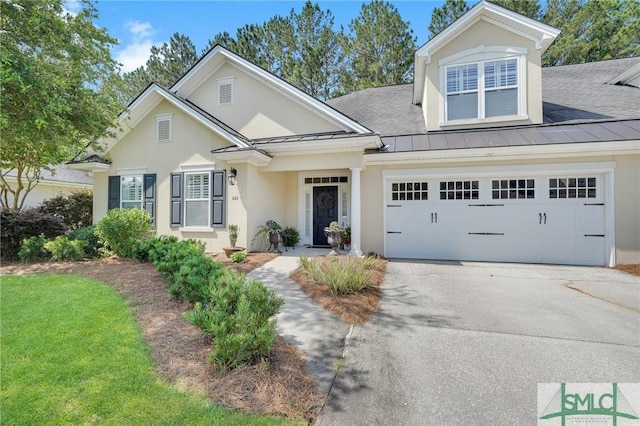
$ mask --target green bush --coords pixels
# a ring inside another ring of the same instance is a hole
[[[66,228],[61,219],[52,215],[44,213],[35,208],[29,208],[18,211],[5,209],[0,210],[0,252],[3,258],[8,259],[14,259],[18,258],[18,253],[23,240],[32,237],[36,237],[42,234],[48,239],[54,238],[65,233]]]
[[[234,368],[243,365],[257,362],[268,356],[271,346],[276,337],[275,321],[270,318],[277,314],[284,301],[261,283],[254,280],[247,281],[244,276],[233,270],[227,270],[210,280],[210,299],[205,303],[196,304],[194,310],[185,315],[189,321],[213,336],[212,342],[214,347],[209,359],[216,369]]]
[[[42,202],[38,208],[41,212],[53,215],[60,218],[69,230],[74,230],[92,225],[93,205],[93,195],[91,191],[87,190],[80,190],[67,195],[59,195]]]
[[[97,223],[95,232],[101,243],[102,243],[120,257],[135,257],[140,241],[148,238],[153,235],[154,231],[150,216],[145,210],[139,209],[120,209],[116,208],[111,210]]]
[[[329,257],[323,262],[319,262],[315,259],[310,259],[305,257],[301,257],[298,264],[304,272],[315,280],[328,286],[333,294],[343,294],[356,293],[368,287],[370,279],[370,271],[372,263],[372,258],[361,259],[356,257]]]
[[[47,241],[43,234],[38,235],[40,236],[35,236],[27,238],[24,240],[18,253],[18,256],[23,263],[47,259],[49,256],[49,252],[45,249],[45,245]]]
[[[233,253],[232,253],[230,257],[233,262],[238,263],[245,261],[247,257],[247,253],[244,251],[238,251]]]
[[[161,236],[148,239],[139,245],[136,254],[136,258],[153,262],[156,268],[170,283],[170,293],[177,298],[190,301],[191,303],[206,302],[209,298],[209,283],[210,277],[214,277],[222,271],[222,264],[214,261],[205,254],[204,244],[200,241],[190,240],[179,241],[174,237]]]
[[[296,245],[300,241],[300,237],[299,233],[297,229],[293,227],[285,227],[281,234],[284,247],[292,247]]]
[[[44,246],[51,253],[53,261],[74,260],[81,260],[85,257],[84,248],[87,242],[80,240],[69,240],[67,236],[59,236],[52,240],[46,242]]]
[[[73,241],[77,240],[85,242],[85,257],[90,258],[96,258],[100,257],[102,253],[103,245],[98,238],[95,232],[96,226],[92,225],[87,227],[79,228],[74,230],[68,234],[68,238]]]

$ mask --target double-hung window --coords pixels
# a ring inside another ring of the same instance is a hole
[[[192,173],[185,173],[185,226],[190,227],[209,227],[211,214],[210,180],[211,172],[194,172]]]
[[[137,208],[142,208],[143,184],[143,175],[137,175],[133,176],[120,176],[120,208],[126,209]]]
[[[446,67],[446,120],[479,119],[504,116],[519,116],[519,108],[518,93],[519,87],[518,62],[517,58],[506,59],[487,61],[469,64],[450,66]]]

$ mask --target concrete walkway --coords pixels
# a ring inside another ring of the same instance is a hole
[[[329,392],[338,368],[338,363],[342,356],[346,338],[350,330],[350,326],[341,321],[338,317],[327,311],[307,297],[293,280],[289,276],[297,267],[297,260],[303,255],[309,257],[328,254],[328,249],[297,248],[286,252],[248,274],[247,277],[262,281],[267,287],[273,290],[284,299],[284,304],[277,318],[277,325],[278,333],[301,349],[306,355],[309,372],[314,376],[321,392],[326,396]]]

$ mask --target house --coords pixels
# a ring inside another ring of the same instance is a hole
[[[150,84],[121,117],[122,131],[107,143],[110,164],[93,158],[70,165],[75,168],[95,171],[94,220],[100,219],[110,207],[145,208],[152,214],[159,233],[203,240],[212,253],[228,245],[227,223],[240,226],[239,246],[250,247],[258,226],[270,219],[300,230],[302,245],[327,244],[322,229],[332,220],[351,225],[353,255],[373,251],[389,257],[405,258],[605,265],[640,263],[640,57],[542,69],[541,56],[559,34],[558,30],[482,0],[454,23],[415,52],[414,84],[363,90],[323,103],[220,46],[214,47],[168,90]]]
[[[42,170],[38,183],[26,196],[24,204],[24,208],[37,206],[46,200],[61,195],[69,195],[75,192],[82,191],[91,191],[93,187],[93,178],[90,173],[79,170],[69,170],[66,165],[62,164],[54,167],[54,173],[47,170]],[[10,171],[4,178],[12,188],[17,186],[16,174]]]

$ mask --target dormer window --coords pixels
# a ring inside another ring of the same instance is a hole
[[[518,58],[508,58],[446,67],[446,121],[459,120],[469,120],[523,115],[519,107],[519,96],[520,84]]]
[[[233,104],[234,100],[234,77],[225,77],[217,80],[218,94],[218,105],[224,105]]]

